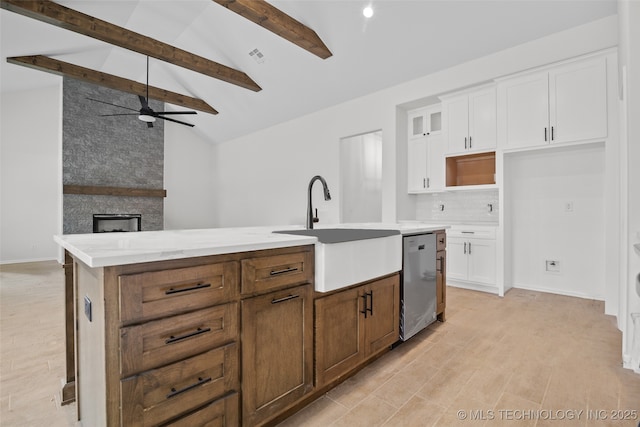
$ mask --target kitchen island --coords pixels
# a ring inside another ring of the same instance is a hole
[[[75,392],[79,418],[84,425],[198,425],[217,419],[221,425],[259,425],[268,424],[340,382],[398,340],[399,273],[395,272],[330,293],[315,292],[314,285],[315,237],[271,233],[277,228],[249,228],[94,234],[57,236],[56,240],[73,258],[73,299],[72,322],[75,335]],[[337,364],[329,359],[346,356],[343,368],[334,372],[314,370],[314,358],[324,360],[327,368]],[[314,317],[314,307],[316,316],[325,308],[334,311],[324,320]],[[340,318],[353,324],[332,325],[331,321]],[[346,332],[334,337],[336,325]],[[327,305],[329,296],[339,303]],[[320,340],[314,326],[324,332]],[[355,342],[347,342],[352,330]],[[432,230],[443,228],[435,226],[422,226]]]

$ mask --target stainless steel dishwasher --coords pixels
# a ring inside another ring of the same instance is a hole
[[[404,342],[436,320],[436,235],[432,233],[424,234],[409,235],[403,237],[403,263],[401,291],[400,336]]]

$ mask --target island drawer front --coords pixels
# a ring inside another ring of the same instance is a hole
[[[239,397],[238,393],[233,393],[215,401],[196,411],[172,422],[167,423],[166,426],[175,427],[211,427],[215,426],[226,427],[236,427],[240,425],[239,420]]]
[[[120,381],[122,426],[148,426],[160,424],[192,411],[232,391],[237,391],[239,387],[238,356],[237,344],[233,343],[158,369],[154,369]]]
[[[446,233],[444,232],[440,232],[436,234],[436,250],[438,251],[442,251],[446,249]]]
[[[246,294],[260,293],[288,286],[293,286],[306,283],[312,283],[313,279],[313,252],[310,248],[303,251],[287,254],[267,256],[245,259],[241,261],[242,276],[241,293]]]
[[[120,348],[124,350],[121,357],[121,377],[125,377],[179,360],[235,340],[238,334],[238,303],[230,303],[132,326],[121,328],[120,333]]]
[[[125,324],[160,318],[226,302],[238,295],[239,274],[237,261],[199,266],[119,276],[120,306],[120,319]]]

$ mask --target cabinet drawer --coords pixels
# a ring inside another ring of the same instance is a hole
[[[209,404],[193,413],[165,425],[167,426],[174,427],[237,427],[239,424],[239,400],[238,393],[233,393],[225,397]]]
[[[496,239],[496,226],[476,226],[460,227],[456,226],[449,229],[446,232],[449,237],[476,238],[477,239]]]
[[[306,283],[312,283],[313,277],[313,250],[307,250],[288,254],[268,256],[245,259],[241,261],[242,275],[242,281],[241,290],[242,294],[249,294],[268,291],[274,289]]]
[[[238,334],[238,303],[233,303],[222,305],[145,323],[140,325],[122,328],[120,332],[121,364],[121,376],[126,377],[136,373],[167,364],[202,352],[227,342],[235,340]]]
[[[231,391],[237,390],[239,385],[238,374],[238,346],[234,343],[188,359],[125,379],[120,382],[121,392],[122,426],[148,426],[160,424],[189,412]]]
[[[445,232],[441,232],[436,234],[436,250],[438,251],[442,251],[446,249],[446,234]]]
[[[225,302],[237,295],[238,289],[238,268],[236,262],[223,263],[176,269],[119,276],[120,306],[120,316],[123,323],[130,323],[158,318],[181,313]]]

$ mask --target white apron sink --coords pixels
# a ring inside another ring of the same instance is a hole
[[[333,229],[304,229],[275,231],[275,233],[314,236],[318,238],[315,248],[315,290],[319,292],[327,292],[339,289],[399,271],[402,267],[402,238],[399,230],[361,229],[337,228]]]

